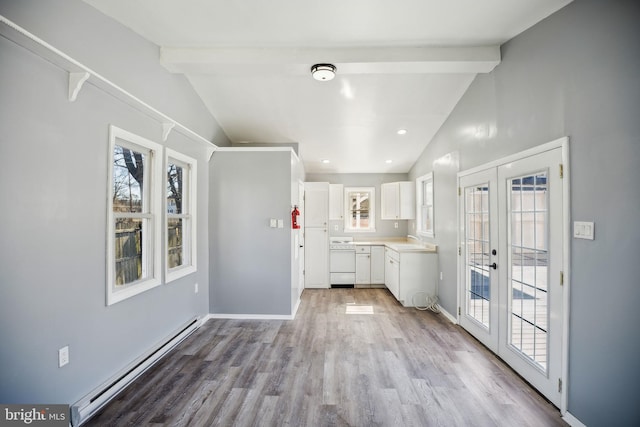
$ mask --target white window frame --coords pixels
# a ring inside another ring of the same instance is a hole
[[[433,179],[433,172],[431,172],[416,178],[416,227],[418,235],[431,238],[435,238],[435,197]],[[422,222],[422,211],[424,204],[423,195],[424,193],[423,189],[424,185],[431,185],[432,202],[431,207],[431,228],[427,230]]]
[[[158,186],[162,184],[163,147],[159,144],[114,126],[110,124],[109,131],[109,149],[107,205],[108,209],[107,240],[106,293],[106,304],[111,305],[151,289],[161,284],[162,260],[161,242],[162,229],[161,212],[162,207],[161,200],[158,196]],[[148,211],[140,214],[114,213],[113,209],[114,149],[116,145],[124,147],[144,153],[148,156],[145,165],[144,191],[148,200]],[[115,219],[122,217],[141,217],[148,221],[147,231],[143,237],[143,248],[145,278],[120,286],[116,290],[115,279]]]
[[[165,164],[164,195],[165,205],[164,209],[165,215],[164,223],[165,243],[165,277],[167,283],[175,280],[197,271],[196,210],[197,204],[196,196],[197,192],[197,160],[183,154],[167,148],[165,151]],[[183,203],[182,208],[183,214],[169,214],[167,207],[166,191],[168,184],[168,165],[173,163],[183,168]],[[168,224],[170,218],[179,218],[183,219],[183,245],[185,262],[181,265],[173,268],[169,268],[168,256],[169,247],[168,242],[169,235],[168,230]]]
[[[344,232],[375,232],[375,216],[376,206],[375,201],[376,191],[376,187],[344,187]],[[370,193],[369,227],[365,228],[351,228],[351,214],[349,193],[353,192],[366,192]]]

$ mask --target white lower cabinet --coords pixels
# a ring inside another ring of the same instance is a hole
[[[329,264],[328,236],[326,228],[305,228],[305,288],[329,288]]]
[[[405,307],[410,307],[424,305],[427,296],[435,296],[436,292],[437,268],[437,253],[421,252],[399,252],[386,248],[385,251],[385,283],[387,287],[397,300]]]
[[[384,285],[385,281],[385,246],[371,246],[371,259],[370,257],[371,264],[370,268],[371,282],[372,285]]]
[[[397,299],[399,299],[399,256],[398,252],[386,248],[385,257],[385,285],[394,296]]]
[[[371,265],[369,253],[356,253],[356,273],[355,286],[359,287],[363,285],[368,288],[371,283],[370,265]]]

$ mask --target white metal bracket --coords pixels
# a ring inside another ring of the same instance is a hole
[[[68,97],[70,102],[74,102],[77,98],[78,94],[80,91],[84,83],[90,76],[90,72],[69,72],[69,78]]]
[[[175,126],[175,122],[163,122],[162,125],[162,138],[163,142],[166,142],[171,131]]]

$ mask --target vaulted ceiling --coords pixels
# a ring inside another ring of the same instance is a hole
[[[358,173],[407,172],[446,119],[478,73],[489,73],[500,61],[500,45],[564,6],[572,0],[326,0],[320,3],[297,0],[187,0],[84,0],[104,13],[161,47],[159,60],[169,71],[185,75],[233,143],[297,143],[307,172]],[[309,70],[316,63],[331,63],[337,67],[336,77],[330,81],[315,81]],[[406,129],[406,134],[398,135],[399,129]]]

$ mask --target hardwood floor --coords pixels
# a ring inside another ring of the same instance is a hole
[[[86,424],[95,426],[154,425],[189,426],[555,426],[565,425],[557,409],[546,401],[501,361],[459,327],[452,324],[442,315],[402,307],[386,289],[331,289],[327,290],[305,290],[296,319],[292,321],[257,320],[210,320],[115,399]],[[353,311],[366,311],[370,304],[374,314],[346,314],[348,306]]]

